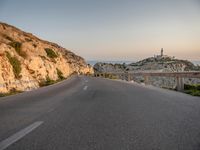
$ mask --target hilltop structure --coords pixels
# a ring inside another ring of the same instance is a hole
[[[156,59],[161,59],[166,58],[169,59],[167,58],[174,59],[175,59],[174,55],[172,58],[172,56],[164,55],[164,50],[165,49],[161,48],[160,53],[160,55],[154,55],[155,60]]]
[[[200,71],[200,67],[199,66],[195,66],[192,62],[185,60],[176,59],[173,57],[169,57],[171,56],[164,55],[164,51],[162,48],[161,51],[160,55],[154,56],[155,57],[150,57],[134,63],[127,64],[112,64],[102,63],[98,63],[94,65],[94,69],[95,73],[108,73],[127,72],[174,72],[193,71]],[[177,84],[174,83],[176,82],[174,78],[158,77],[151,77],[150,81],[152,85],[159,86],[157,87],[176,88],[173,86]],[[193,79],[187,78],[186,80],[185,78],[185,83],[192,84],[200,84],[200,79]],[[140,83],[144,81],[144,77],[135,77],[134,80],[135,81]]]
[[[161,49],[161,57],[163,57],[163,56],[164,51],[162,47]]]

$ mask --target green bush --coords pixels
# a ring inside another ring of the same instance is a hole
[[[11,95],[8,93],[0,93],[0,97],[3,97]]]
[[[55,81],[49,78],[51,77],[47,76],[46,79],[46,85],[50,85],[55,83]]]
[[[20,93],[22,93],[22,91],[17,90],[14,88],[13,88],[9,91],[11,92],[5,93],[0,93],[0,97],[3,97],[13,95]]]
[[[18,54],[19,55],[24,58],[28,57],[27,56],[25,52],[23,51],[22,50],[21,46],[22,48],[22,44],[19,42],[14,41],[9,44],[9,45],[13,47]]]
[[[200,91],[200,85],[196,85],[196,89]]]
[[[111,79],[118,79],[116,75],[107,73],[105,73],[102,75],[106,78]]]
[[[47,54],[48,57],[51,58],[57,58],[58,56],[53,50],[49,48],[45,48],[45,50]]]
[[[192,90],[190,89],[196,90],[200,90],[200,84],[193,85],[185,84],[184,85],[184,89],[187,90]]]
[[[11,65],[12,65],[14,74],[17,79],[18,79],[22,76],[20,76],[21,70],[21,64],[19,60],[15,57],[12,57],[9,52],[6,52],[6,55]]]
[[[64,78],[63,73],[57,68],[56,67],[58,78],[61,80],[65,79]]]
[[[195,85],[191,85],[185,84],[184,87],[185,93],[195,96],[200,96],[200,85],[199,84]]]
[[[40,87],[51,85],[57,82],[58,81],[55,81],[49,78],[51,77],[47,76],[46,79],[47,80],[44,80],[39,83]]]
[[[19,42],[16,42],[14,41],[10,43],[10,47],[11,45],[14,49],[15,47],[16,52],[18,52],[18,54],[21,50],[21,45],[23,45]]]
[[[186,90],[185,93],[195,96],[200,96],[200,90]]]

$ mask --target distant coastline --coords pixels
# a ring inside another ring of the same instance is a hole
[[[191,61],[192,63],[196,65],[200,65],[200,61]]]
[[[138,61],[102,61],[104,60],[100,61],[91,60],[86,62],[92,66],[94,66],[96,63],[101,62],[105,63],[118,64],[124,64],[122,63],[128,64],[133,63]],[[200,65],[200,61],[191,61],[192,63],[196,65]]]
[[[93,66],[97,63],[99,62],[106,63],[117,64],[121,64],[126,63],[124,64],[129,64],[133,62],[137,62],[135,61],[105,61],[101,60],[103,61],[97,61],[93,60],[91,61],[87,61],[87,63],[91,65],[92,66]]]

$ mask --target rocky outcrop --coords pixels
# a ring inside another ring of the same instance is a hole
[[[107,73],[112,72],[110,73],[117,72],[122,72],[126,69],[126,65],[124,64],[119,64],[105,63],[100,62],[98,63],[97,63],[93,66],[94,70],[94,72],[103,73]]]
[[[130,63],[132,64],[127,65],[126,70],[129,71],[143,71],[147,70],[163,72],[173,72],[190,71],[195,71],[200,70],[200,68],[187,60],[183,60],[175,59],[174,57],[164,56],[158,56],[156,57],[151,57],[135,63]]]
[[[0,85],[0,92],[8,92],[13,89],[23,91],[34,89],[39,87],[40,82],[47,80],[45,79],[57,80],[62,77],[66,78],[72,74],[76,73],[79,74],[93,74],[93,68],[86,64],[85,60],[81,57],[62,47],[54,43],[42,40],[33,35],[29,33],[24,32],[19,29],[12,26],[4,23],[0,23]]]
[[[143,71],[160,72],[172,72],[191,71],[196,71],[200,70],[200,66],[196,66],[192,63],[190,61],[184,60],[175,59],[174,57],[165,56],[161,57],[162,56],[158,56],[156,57],[151,57],[134,63],[128,64],[120,64],[102,63],[100,62],[95,64],[94,67],[94,71],[99,73],[112,72],[117,72],[132,71],[139,72]]]
[[[152,57],[133,63],[129,64],[116,64],[98,63],[94,65],[94,69],[95,73],[107,73],[126,72],[130,72],[128,71],[135,72],[173,72],[192,71],[200,71],[200,67],[196,66],[192,63],[186,60],[181,60],[173,58],[175,57],[164,56],[158,55],[160,56]],[[159,87],[170,88],[174,89],[176,85],[176,79],[168,77],[150,77],[149,80],[149,84]],[[185,83],[188,84],[200,84],[200,79],[197,79],[185,78]],[[134,81],[139,83],[144,82],[144,77],[140,76],[135,76],[133,79]]]

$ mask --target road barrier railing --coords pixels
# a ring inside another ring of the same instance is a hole
[[[196,71],[180,72],[148,72],[146,71],[142,72],[138,72],[129,71],[125,72],[113,72],[99,73],[95,73],[94,76],[97,77],[105,77],[107,73],[108,74],[113,75],[120,77],[120,79],[123,79],[129,81],[133,79],[133,77],[137,76],[141,76],[145,78],[144,79],[145,84],[149,84],[149,77],[172,77],[176,78],[176,87],[178,91],[183,91],[184,89],[184,78],[200,78],[200,71]]]

